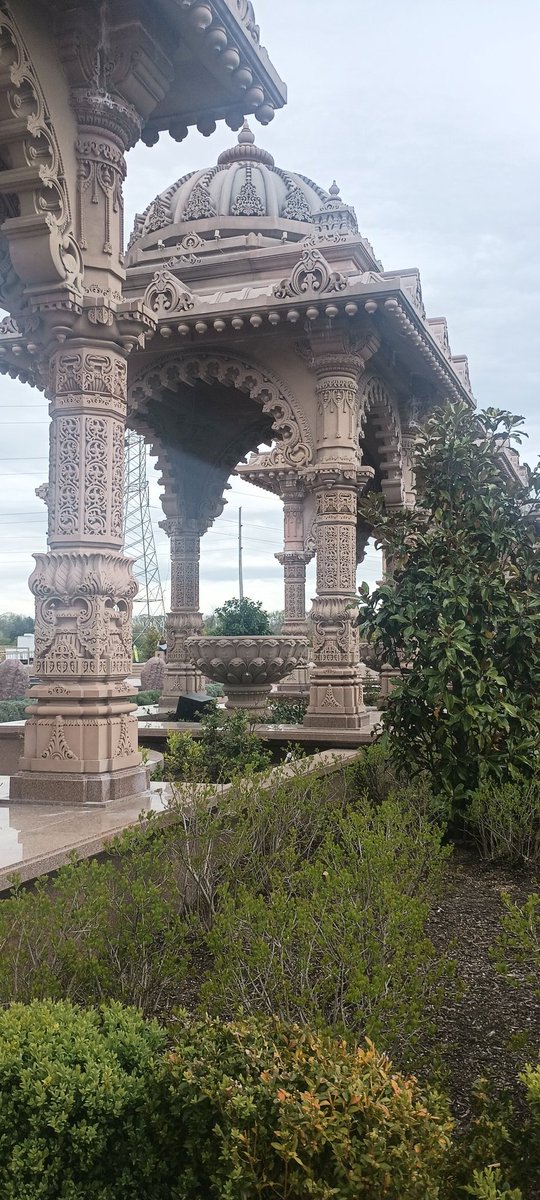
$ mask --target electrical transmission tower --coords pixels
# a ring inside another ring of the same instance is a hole
[[[134,614],[140,625],[139,636],[148,626],[155,626],[163,635],[165,618],[165,607],[150,511],[149,494],[146,467],[146,446],[143,438],[133,431],[127,429],[125,437],[125,490],[124,509],[125,553],[135,559],[134,574],[139,585],[139,591],[134,601]]]

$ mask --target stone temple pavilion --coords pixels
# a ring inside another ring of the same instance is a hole
[[[11,798],[46,803],[103,803],[144,794],[147,779],[137,748],[137,722],[130,695],[132,599],[136,590],[131,562],[123,553],[123,466],[125,420],[151,442],[162,472],[164,521],[171,545],[172,605],[168,625],[170,695],[198,683],[185,640],[200,628],[198,573],[200,539],[222,508],[226,481],[233,470],[282,497],[284,513],[283,563],[286,631],[305,631],[305,562],[317,555],[317,588],[312,610],[314,663],[306,723],[314,729],[359,728],[365,720],[356,635],[349,605],[369,531],[357,518],[358,500],[369,487],[381,491],[388,507],[413,504],[416,424],[434,405],[460,396],[472,403],[466,359],[451,353],[445,319],[426,317],[417,270],[384,271],[335,184],[326,190],[294,169],[279,168],[243,122],[250,115],[265,126],[286,100],[285,89],[261,44],[252,3],[236,0],[0,0],[0,303],[9,314],[0,325],[0,370],[45,391],[50,405],[50,467],[44,497],[49,508],[48,549],[37,552],[30,585],[36,604],[35,706],[26,724],[20,771],[11,779]],[[122,221],[122,190],[127,152],[141,137],[151,146],[165,128],[180,143],[193,124],[206,136],[222,118],[240,136],[214,165],[177,179],[137,219],[125,257]]]
[[[134,225],[127,256],[126,297],[151,312],[158,331],[128,363],[128,423],[149,440],[162,472],[164,528],[170,537],[172,598],[168,624],[168,701],[201,685],[184,643],[201,628],[198,585],[200,538],[223,509],[226,481],[233,471],[282,498],[284,515],[283,552],[285,634],[306,633],[305,565],[316,554],[317,593],[312,607],[314,664],[306,724],[316,729],[357,728],[367,719],[362,699],[354,615],[348,607],[355,594],[357,564],[362,560],[371,530],[357,518],[358,500],[370,487],[382,492],[387,508],[414,503],[414,451],[417,423],[431,408],[451,397],[471,400],[467,360],[451,353],[445,319],[426,317],[418,270],[384,271],[369,242],[360,234],[354,209],[342,199],[335,183],[327,190],[295,170],[279,168],[245,124],[235,144],[212,166],[182,177],[154,199]]]

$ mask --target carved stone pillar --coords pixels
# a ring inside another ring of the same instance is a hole
[[[127,400],[127,352],[144,338],[144,328],[155,324],[140,302],[123,302],[122,182],[125,174],[124,153],[138,138],[141,122],[135,108],[94,85],[74,87],[70,95],[77,124],[77,245],[82,271],[72,273],[71,285],[41,283],[30,292],[36,316],[36,347],[47,382],[51,421],[48,490],[49,552],[35,555],[36,567],[29,581],[36,603],[34,670],[39,682],[28,693],[35,703],[26,725],[21,771],[11,781],[11,797],[35,802],[103,804],[146,792],[146,774],[137,749],[136,706],[128,701],[133,688],[125,680],[131,672],[131,611],[136,588],[131,561],[122,554],[124,443]]]
[[[39,681],[28,694],[36,703],[26,727],[21,772],[11,780],[11,797],[47,803],[102,803],[145,791],[147,778],[137,750],[137,722],[126,678],[131,672],[131,609],[137,586],[132,573],[132,561],[122,554],[123,475],[127,372],[125,354],[107,342],[84,344],[74,339],[53,354],[50,361],[50,463],[48,496],[50,553],[35,554],[36,566],[29,583],[36,600],[35,652],[34,669]]]
[[[185,645],[186,638],[199,634],[202,627],[202,616],[199,609],[199,569],[201,528],[196,520],[169,519],[160,523],[170,539],[171,573],[171,609],[166,620],[166,685],[160,701],[161,709],[175,708],[180,694],[186,692],[196,692],[204,690],[203,677],[186,654]]]
[[[311,612],[314,625],[313,650],[314,665],[311,675],[310,701],[305,720],[307,726],[318,728],[358,728],[369,720],[363,702],[359,668],[358,635],[355,625],[356,611],[349,608],[356,595],[356,546],[357,498],[372,472],[360,465],[359,440],[360,423],[358,378],[363,366],[362,358],[352,353],[326,353],[316,359],[318,415],[316,464],[305,473],[316,495],[317,595]]]
[[[298,481],[294,480],[284,486],[281,493],[284,507],[284,550],[274,555],[284,568],[284,616],[283,633],[287,634],[306,635],[306,602],[305,593],[306,565],[313,556],[304,550],[304,489],[298,486]]]

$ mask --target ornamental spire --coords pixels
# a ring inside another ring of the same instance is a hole
[[[258,162],[272,168],[275,164],[273,156],[268,152],[255,145],[255,137],[247,121],[245,121],[239,133],[237,145],[223,152],[218,159],[218,166],[230,165],[236,162]]]

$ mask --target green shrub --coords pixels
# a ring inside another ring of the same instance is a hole
[[[270,700],[268,715],[268,722],[271,724],[302,724],[309,702],[307,698],[299,698],[297,699],[290,699]]]
[[[150,1197],[153,1170],[159,1163],[145,1132],[148,1085],[166,1038],[156,1023],[146,1023],[136,1014],[117,1005],[84,1013],[70,1004],[45,1002],[24,1006],[16,1004],[0,1013],[0,1194],[3,1200],[123,1200],[140,1196]]]
[[[212,633],[216,636],[258,636],[271,634],[271,628],[268,614],[262,607],[262,603],[253,601],[247,597],[240,600],[235,598],[228,601],[221,607],[216,609],[214,626]]]
[[[26,712],[29,702],[27,699],[21,699],[17,700],[0,701],[0,723],[22,720],[25,720],[27,715]]]
[[[494,949],[494,956],[500,971],[512,981],[515,970],[519,969],[520,977],[525,977],[530,985],[535,988],[540,998],[540,895],[533,892],[522,906],[512,901],[508,894],[502,895],[505,910],[502,920],[502,931]]]
[[[139,691],[135,696],[131,698],[132,702],[133,702],[140,706],[146,706],[155,704],[159,701],[160,691],[154,690],[149,690],[145,691]]]
[[[376,811],[361,798],[354,809],[331,813],[331,827],[316,829],[307,854],[301,828],[290,833],[288,843],[250,863],[225,872],[208,941],[214,963],[202,988],[203,1003],[212,1012],[226,1018],[239,1012],[272,1014],[315,1027],[330,1027],[357,1037],[366,1035],[404,1056],[421,1041],[429,1027],[426,1004],[435,1005],[447,970],[424,931],[428,913],[440,886],[447,852],[441,846],[441,832],[416,811],[386,799]]]
[[[504,785],[486,781],[474,794],[466,814],[466,822],[478,845],[482,858],[491,861],[503,860],[511,864],[535,866],[540,862],[540,776],[530,778],[520,777]]]
[[[225,689],[223,684],[215,681],[209,681],[206,685],[205,690],[207,695],[216,699],[223,696],[225,693]]]
[[[359,622],[362,637],[371,642],[381,659],[398,673],[383,716],[383,726],[390,735],[404,772],[430,771],[437,780],[437,789],[450,797],[456,814],[462,816],[473,794],[486,778],[498,785],[512,782],[519,774],[534,775],[538,769],[540,661],[540,604],[537,535],[529,514],[540,491],[540,471],[530,471],[521,480],[510,473],[500,447],[519,444],[522,419],[494,408],[480,412],[462,401],[436,409],[419,432],[416,447],[417,502],[414,508],[388,511],[371,496],[361,502],[361,512],[392,565],[391,575],[374,591],[362,583]]]
[[[182,1016],[164,1074],[164,1097],[157,1130],[164,1156],[171,1162],[178,1197],[241,1200],[270,1196],[280,1200],[331,1200],[380,1200],[438,1200],[452,1127],[445,1101],[438,1095],[395,1073],[389,1061],[371,1048],[349,1050],[343,1042],[277,1021],[263,1022],[241,1019],[227,1026],[211,1020],[192,1022]]]
[[[229,714],[216,710],[205,715],[201,720],[201,737],[195,740],[189,733],[174,733],[169,736],[165,755],[163,778],[173,782],[187,781],[213,783],[225,783],[246,773],[260,772],[269,768],[271,761],[271,754],[253,731],[248,714],[239,709]]]
[[[36,881],[32,891],[18,887],[0,905],[0,1003],[50,998],[92,1005],[112,998],[134,1006],[149,1014],[159,1014],[184,1001],[191,968],[191,927],[186,911],[186,889],[188,884],[171,835],[160,835],[151,824],[148,830],[137,829],[110,843],[115,856],[105,861],[84,860],[63,865],[52,880],[45,877]]]
[[[378,707],[380,699],[381,688],[379,680],[369,676],[366,676],[362,682],[364,703],[368,706]]]

